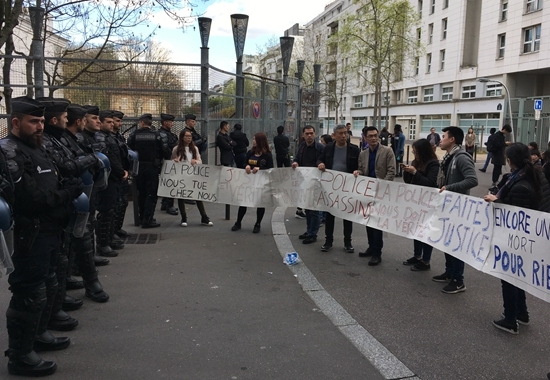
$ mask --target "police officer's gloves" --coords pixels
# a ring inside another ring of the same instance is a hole
[[[70,178],[72,179],[67,179],[63,181],[63,189],[68,191],[69,192],[69,196],[72,200],[76,198],[82,194],[84,187],[81,179],[79,178]]]

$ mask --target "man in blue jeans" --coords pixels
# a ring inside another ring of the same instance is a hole
[[[303,138],[304,140],[300,145],[292,164],[293,170],[299,166],[306,167],[316,167],[318,158],[319,158],[323,150],[324,146],[315,139],[315,130],[313,126],[307,125],[303,129]],[[317,235],[320,225],[320,215],[319,211],[305,209],[307,229],[305,233],[299,236],[304,245],[314,243],[317,239]]]
[[[439,181],[440,193],[446,190],[463,194],[470,194],[470,189],[478,185],[478,181],[472,156],[460,148],[464,139],[464,133],[461,128],[454,126],[443,128],[444,133],[440,143],[440,148],[447,152],[442,160],[440,172]],[[466,290],[463,279],[464,269],[464,262],[461,260],[445,252],[445,273],[431,278],[436,282],[448,282],[448,285],[443,288],[442,292],[452,294],[462,292]]]

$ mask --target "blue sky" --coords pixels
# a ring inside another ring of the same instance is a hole
[[[201,0],[195,0],[198,6],[191,11],[194,15],[198,14],[213,19],[209,43],[210,51],[210,63],[214,66],[225,70],[234,72],[236,59],[230,21],[230,14],[241,13],[249,15],[248,31],[245,46],[245,54],[256,54],[259,46],[264,46],[269,39],[282,37],[284,31],[296,23],[302,25],[310,21],[323,11],[325,6],[331,0],[279,0],[273,1],[251,0],[212,0],[205,2]],[[153,38],[167,50],[171,52],[171,61],[185,63],[200,63],[200,40],[197,23],[192,24],[197,28],[187,28],[185,32],[178,29],[176,23],[163,14],[155,14],[152,20],[161,26]],[[189,14],[190,10],[185,8],[181,14]]]

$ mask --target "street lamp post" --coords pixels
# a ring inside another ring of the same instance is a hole
[[[236,111],[236,116],[242,123],[244,115],[243,104],[244,106],[244,89],[243,66],[243,62],[242,60],[243,56],[249,17],[248,15],[240,14],[234,14],[230,16],[231,20],[234,42],[236,55]]]
[[[209,76],[209,52],[208,43],[212,19],[204,17],[198,18],[200,38],[201,38],[201,122],[201,132],[207,136],[209,136],[208,129],[208,108]],[[208,164],[208,153],[209,149],[206,149],[205,156],[201,158],[205,164]]]
[[[299,137],[301,133],[302,125],[301,121],[302,115],[302,105],[303,93],[302,84],[303,74],[305,66],[305,60],[297,60],[297,69],[296,76],[299,81],[298,96],[297,100],[296,113],[296,118],[294,138],[295,143],[299,141]]]
[[[45,9],[38,7],[28,7],[31,25],[33,32],[33,38],[31,44],[31,50],[34,62],[34,73],[35,95],[36,98],[44,96],[44,56],[42,46],[41,31],[42,31]]]
[[[287,84],[288,78],[288,74],[293,47],[294,41],[294,37],[280,37],[280,46],[282,59],[283,69],[283,80],[282,109],[282,119],[284,124],[285,122],[287,113],[288,113],[287,106],[288,91]]]
[[[491,79],[484,77],[481,78],[478,78],[477,81],[481,83],[488,83],[492,82],[494,83],[498,83],[503,86],[506,92],[507,103],[507,107],[509,112],[510,118],[509,120],[512,131],[511,135],[512,137],[512,142],[516,141],[515,140],[514,134],[515,135],[513,123],[512,109],[511,106],[510,93],[506,85],[502,82],[498,80]]]

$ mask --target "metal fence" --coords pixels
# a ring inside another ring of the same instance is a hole
[[[201,118],[201,65],[157,62],[92,59],[75,59],[48,57],[45,61],[44,96],[62,97],[80,105],[92,104],[104,109],[118,110],[124,113],[122,131],[127,134],[136,123],[140,114],[151,113],[154,117],[154,125],[160,125],[160,113],[168,113],[177,116],[172,131],[177,134],[185,127],[184,117],[188,112],[197,115],[197,130],[209,139],[210,147],[208,155],[217,162],[215,139],[221,120],[228,121],[231,126],[239,122],[250,139],[256,132],[265,132],[271,142],[279,125],[283,125],[292,142],[292,152],[300,134],[296,127],[301,123],[297,120],[299,112],[303,122],[318,125],[315,110],[318,105],[317,92],[310,89],[301,89],[300,80],[288,77],[287,83],[244,73],[243,118],[236,118],[236,74],[228,72],[209,66],[208,75],[208,114]],[[35,86],[28,58],[17,56],[0,56],[0,61],[5,64],[7,57],[12,59],[9,78],[1,78],[1,85],[5,95],[11,91],[11,98],[25,95],[34,96]],[[5,97],[0,102],[0,138],[7,135],[8,121]]]

